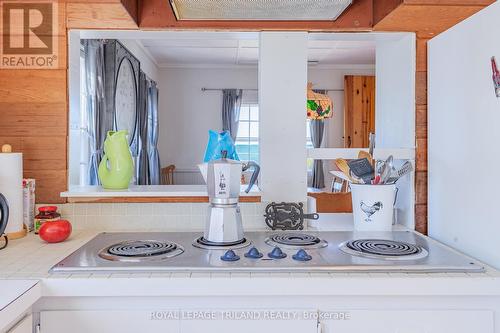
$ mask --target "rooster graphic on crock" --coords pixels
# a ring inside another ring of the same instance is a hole
[[[380,211],[383,207],[382,203],[380,201],[376,202],[372,205],[371,206],[366,204],[362,201],[360,203],[360,207],[362,211],[366,214],[367,218],[366,217],[365,222],[371,222],[371,216],[373,216],[376,212]]]

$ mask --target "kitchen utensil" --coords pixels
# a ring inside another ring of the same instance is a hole
[[[303,223],[305,218],[315,220],[319,219],[319,215],[317,213],[307,214],[304,213],[302,203],[285,203],[287,202],[277,203],[273,202],[267,206],[264,215],[266,224],[273,230],[302,230],[304,227]]]
[[[341,158],[339,158],[335,160],[335,162],[336,166],[342,171],[349,180],[350,182],[355,183],[359,183],[359,181],[355,180],[351,175],[349,166],[346,160]]]
[[[413,166],[411,162],[410,161],[406,161],[399,169],[395,170],[391,173],[391,175],[387,181],[387,184],[393,184],[397,182],[401,177],[413,171]]]
[[[4,195],[0,193],[0,238],[4,238],[4,244],[0,246],[0,250],[4,248],[8,245],[8,239],[7,235],[4,234],[9,218],[9,207],[7,201],[7,200]]]
[[[242,167],[242,171],[245,171],[251,168],[253,168],[254,169],[247,187],[245,191],[245,193],[249,193],[251,189],[256,182],[259,174],[260,172],[260,167],[256,162],[252,161],[246,161],[248,162],[243,162]]]
[[[353,174],[357,177],[361,178],[365,184],[369,184],[374,177],[374,170],[372,166],[367,158],[360,158],[362,159],[357,159],[349,161],[348,165],[350,169],[352,175]]]
[[[238,203],[239,199],[242,169],[242,162],[234,160],[227,159],[227,150],[221,153],[222,158],[217,160],[212,160],[207,163],[201,164],[200,168],[207,184],[208,195],[210,202],[203,239],[206,242],[222,245],[237,242],[244,240],[244,234],[240,209]]]
[[[375,137],[376,139],[375,133],[370,132],[369,135],[369,148],[368,152],[373,158],[374,154],[375,142]]]
[[[243,171],[245,171],[251,168],[255,169],[254,170],[250,178],[250,180],[246,189],[245,190],[246,193],[249,193],[251,189],[255,184],[257,182],[258,176],[260,172],[260,167],[256,162],[252,161],[249,161],[245,162],[241,162],[242,170]],[[205,181],[206,183],[207,181],[207,177],[208,163],[203,163],[198,165],[200,171]]]
[[[359,184],[351,184],[352,201],[354,225],[354,230],[359,231],[391,231],[392,227],[394,210],[394,204],[397,192],[395,184],[381,184],[376,186]]]
[[[362,150],[358,152],[358,159],[360,159],[364,158],[368,159],[373,168],[374,164],[373,158],[372,156],[369,152]]]
[[[385,184],[391,174],[393,167],[393,157],[391,154],[385,161],[381,169],[380,174],[381,179],[380,182],[381,184]]]

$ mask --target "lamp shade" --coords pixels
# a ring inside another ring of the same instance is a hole
[[[333,103],[331,99],[325,94],[316,93],[312,89],[312,83],[309,82],[307,86],[307,118],[314,120],[320,120],[332,117],[333,115]]]

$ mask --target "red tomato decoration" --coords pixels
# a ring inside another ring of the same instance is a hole
[[[61,242],[65,240],[71,235],[72,229],[71,223],[67,220],[60,220],[56,221],[51,221],[43,223],[39,230],[39,237],[49,243],[54,243]]]

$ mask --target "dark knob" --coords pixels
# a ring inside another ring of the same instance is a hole
[[[269,253],[268,254],[269,257],[275,259],[282,259],[286,257],[287,255],[277,246]]]
[[[225,252],[223,256],[222,256],[219,258],[223,261],[236,261],[240,259],[240,258],[234,251],[230,249]]]
[[[263,256],[263,255],[256,247],[252,247],[248,252],[244,254],[245,257],[255,259],[262,258]]]
[[[308,254],[304,249],[300,249],[296,254],[292,256],[293,259],[297,261],[308,261],[312,259],[311,255]]]

